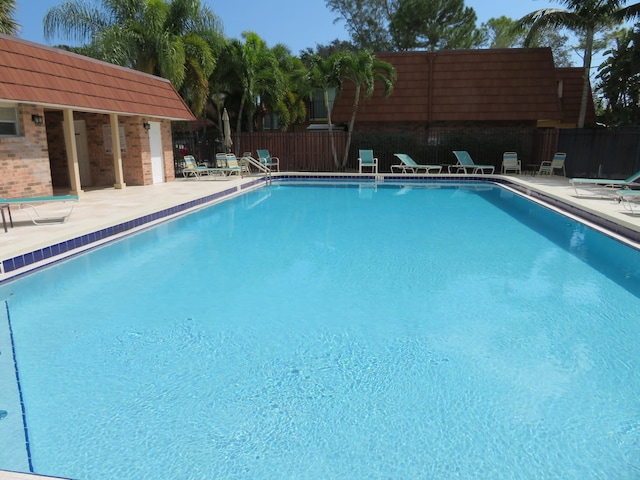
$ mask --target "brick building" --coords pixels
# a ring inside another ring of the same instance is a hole
[[[51,195],[55,192],[81,195],[83,188],[113,186],[119,189],[128,185],[144,185],[174,180],[174,172],[171,127],[171,120],[194,120],[192,114],[170,82],[164,79],[53,48],[47,47],[6,35],[0,35],[0,196],[13,197]]]

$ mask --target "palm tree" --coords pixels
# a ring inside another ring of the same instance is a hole
[[[351,117],[349,123],[347,140],[344,155],[340,166],[343,170],[347,163],[353,129],[355,122],[356,115],[362,94],[364,94],[364,98],[369,98],[373,95],[376,81],[382,83],[384,90],[383,94],[386,99],[392,92],[397,76],[395,68],[388,62],[378,59],[370,51],[364,50],[357,53],[347,51],[341,53],[340,72],[341,81],[347,80],[352,82],[355,86],[355,96],[353,104]]]
[[[524,45],[529,44],[539,30],[546,27],[557,28],[568,28],[576,33],[584,35],[583,86],[580,111],[578,121],[578,128],[583,128],[586,114],[587,103],[589,92],[589,82],[594,40],[595,33],[614,24],[640,16],[640,2],[627,7],[622,7],[627,2],[623,0],[555,0],[568,8],[566,10],[549,8],[537,10],[522,17],[518,22],[520,28],[530,28]]]
[[[14,19],[16,4],[15,0],[0,0],[0,33],[10,35],[16,35],[19,29],[18,25]]]
[[[327,114],[327,121],[333,161],[336,168],[339,169],[341,164],[338,160],[332,125],[331,112],[333,105],[330,99],[330,91],[339,87],[340,83],[340,76],[342,53],[334,53],[325,59],[317,55],[312,55],[308,57],[309,69],[308,76],[309,86],[313,89],[319,89],[323,91],[324,104]]]
[[[202,6],[200,0],[101,0],[101,5],[94,7],[81,0],[69,0],[49,10],[44,19],[45,38],[49,40],[58,35],[79,43],[87,43],[82,49],[83,53],[105,61],[169,79],[181,93],[196,115],[200,114],[208,94],[208,78],[216,65],[212,46],[222,38],[221,24],[215,14],[207,7]]]
[[[246,117],[248,131],[252,132],[254,128],[254,118],[260,102],[262,93],[268,88],[273,88],[275,96],[282,88],[282,76],[277,64],[277,60],[264,41],[254,32],[246,31],[241,34],[245,43],[233,38],[229,43],[231,68],[235,77],[235,81],[240,87],[240,102],[237,113],[237,132],[241,132],[242,120]]]
[[[277,116],[279,129],[284,131],[291,123],[303,121],[306,117],[305,99],[308,97],[307,70],[301,59],[292,55],[290,49],[281,43],[270,49],[277,66],[278,75],[267,74],[261,90],[261,102],[267,113],[272,119]],[[279,78],[277,85],[270,85],[271,81],[270,77]]]

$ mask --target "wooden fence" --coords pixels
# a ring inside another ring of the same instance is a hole
[[[614,178],[624,178],[640,169],[640,128],[614,129],[576,129],[566,130],[517,127],[493,127],[489,128],[432,128],[425,132],[354,132],[344,171],[357,171],[358,149],[373,149],[380,162],[379,172],[389,172],[391,165],[399,163],[393,153],[406,153],[419,163],[440,164],[447,165],[455,162],[452,150],[467,150],[477,163],[496,165],[496,171],[500,171],[502,152],[515,150],[524,165],[532,165],[551,158],[557,150],[567,153],[566,167],[568,176],[594,176]],[[233,134],[233,152],[238,156],[250,151],[255,158],[257,149],[268,149],[272,156],[280,157],[282,171],[328,172],[342,170],[334,166],[328,131],[315,132],[261,132]],[[207,136],[199,132],[174,132],[176,166],[179,172],[181,157],[187,152],[194,154],[201,161],[212,161],[217,151],[224,151],[212,132]],[[347,132],[337,131],[333,135],[339,160],[343,158],[347,137]]]

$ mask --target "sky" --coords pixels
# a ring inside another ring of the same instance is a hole
[[[250,30],[256,32],[271,48],[280,42],[287,45],[293,54],[297,55],[308,48],[314,49],[317,44],[329,44],[333,39],[348,40],[349,36],[343,21],[334,22],[336,15],[328,9],[324,0],[202,0],[222,21],[226,38],[240,38],[243,31]],[[62,4],[64,0],[17,0],[16,20],[21,27],[19,38],[47,45],[69,43],[65,38],[55,39],[51,42],[45,42],[43,32],[43,19],[46,12],[54,6]],[[560,3],[544,0],[465,0],[465,5],[474,9],[478,17],[478,26],[489,19],[503,15],[516,19],[535,10],[548,7],[561,8]],[[96,3],[100,0],[87,0]]]

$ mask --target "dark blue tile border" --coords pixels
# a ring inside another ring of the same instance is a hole
[[[133,229],[184,211],[234,194],[238,192],[238,188],[234,186],[219,192],[156,212],[142,217],[105,228],[101,230],[45,247],[41,249],[8,259],[2,261],[4,274],[9,273],[43,260],[53,258],[66,253],[105,240]],[[264,177],[240,186],[240,191],[264,183]]]

